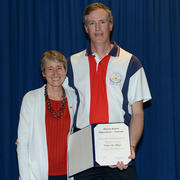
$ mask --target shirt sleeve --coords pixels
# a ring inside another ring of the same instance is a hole
[[[128,91],[128,99],[130,104],[133,104],[138,101],[142,101],[145,102],[151,99],[152,98],[151,95],[148,84],[147,80],[143,67],[141,67],[138,71],[133,74],[130,79]]]

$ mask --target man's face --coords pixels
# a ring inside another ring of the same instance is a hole
[[[86,32],[89,36],[91,43],[97,44],[102,43],[106,43],[110,41],[110,33],[112,30],[113,25],[108,21],[108,15],[106,11],[102,9],[98,9],[93,11],[88,15],[86,16],[87,20],[86,22],[87,22],[84,27]]]

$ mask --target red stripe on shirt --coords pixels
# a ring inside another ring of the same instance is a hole
[[[110,55],[105,56],[100,62],[98,65],[98,69],[96,71],[97,66],[96,61],[93,55],[92,54],[88,56],[90,71],[90,86],[91,92],[90,90],[91,95],[90,110],[90,124],[103,123],[108,123],[109,121],[108,102],[107,98],[106,79],[106,75],[108,63],[110,59]]]

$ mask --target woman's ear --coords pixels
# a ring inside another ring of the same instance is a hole
[[[42,77],[45,78],[46,78],[46,76],[44,72],[42,72]]]
[[[88,30],[87,25],[84,25],[85,32],[88,34]]]

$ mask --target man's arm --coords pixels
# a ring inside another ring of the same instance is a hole
[[[131,150],[133,147],[134,151],[142,135],[144,127],[144,119],[143,102],[141,101],[139,101],[131,105],[132,109],[132,116],[130,124],[130,136]]]
[[[141,101],[139,101],[131,105],[132,109],[132,116],[130,124],[130,135],[131,151],[131,155],[128,157],[131,159],[135,159],[135,150],[138,143],[142,135],[144,126],[144,119],[143,102]],[[114,168],[118,167],[121,170],[129,168],[128,167],[128,165],[124,165],[123,162],[118,162],[116,166],[111,166],[109,167]]]

